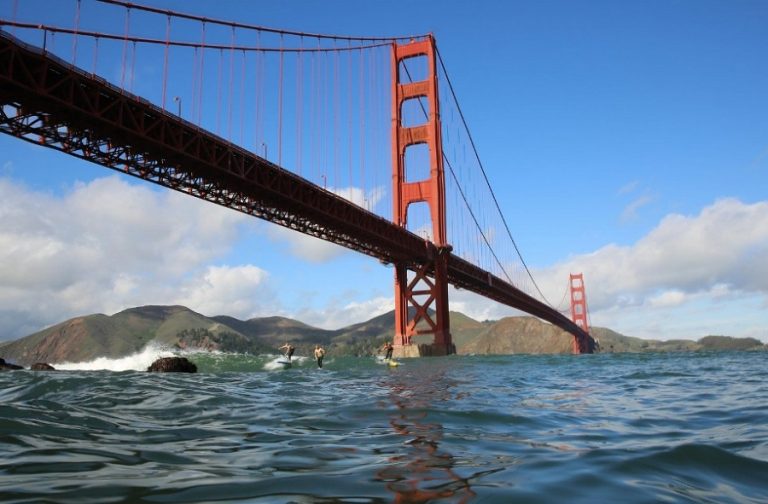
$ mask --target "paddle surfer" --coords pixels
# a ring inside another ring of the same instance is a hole
[[[279,347],[280,350],[284,349],[286,350],[285,355],[290,362],[291,358],[295,350],[294,346],[286,342],[283,346]]]
[[[392,357],[393,350],[393,346],[391,342],[387,341],[380,350],[385,350],[385,359],[390,360]]]
[[[323,359],[325,354],[325,350],[319,345],[316,345],[314,352],[314,356],[317,362],[318,367],[321,368],[323,367]]]

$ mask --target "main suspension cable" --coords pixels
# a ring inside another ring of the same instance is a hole
[[[342,40],[365,41],[392,42],[425,38],[428,34],[401,36],[378,37],[358,36],[352,36],[316,33],[278,29],[261,26],[235,22],[212,18],[185,13],[138,4],[121,0],[97,0],[98,2],[120,6],[129,9],[134,9],[153,13],[173,16],[186,19],[232,27],[260,31],[269,33],[317,38],[321,39]]]
[[[67,28],[42,24],[26,23],[0,19],[0,26],[8,26],[26,29],[41,30],[52,33],[61,33],[96,38],[126,41],[136,43],[208,49],[231,50],[259,52],[295,53],[302,52],[346,52],[355,50],[370,49],[389,46],[389,42],[374,43],[355,46],[321,47],[313,48],[302,47],[298,48],[288,47],[263,47],[223,44],[207,44],[203,42],[190,42],[142,37],[130,36],[126,34],[122,35],[108,33]]]

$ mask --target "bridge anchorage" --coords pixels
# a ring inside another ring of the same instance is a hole
[[[573,353],[592,353],[595,341],[589,336],[583,287],[572,283],[572,318],[522,288],[529,281],[538,289],[516,246],[481,163],[433,37],[369,39],[282,31],[145,7],[120,0],[108,0],[87,6],[125,9],[124,30],[117,34],[100,15],[87,17],[107,25],[104,33],[77,24],[72,28],[42,24],[46,11],[28,10],[26,22],[0,19],[0,26],[14,27],[14,34],[0,29],[0,132],[340,245],[394,267],[395,319],[394,355],[405,357],[454,354],[447,301],[449,284],[543,319],[573,335]],[[163,62],[159,82],[139,81],[142,97],[134,93],[134,61],[145,57]],[[160,16],[165,25],[163,37],[134,36],[129,30],[137,16]],[[199,25],[199,41],[177,40],[170,36],[179,19]],[[486,230],[505,230],[510,243],[509,257],[499,259]],[[422,237],[408,227],[420,228],[412,206],[428,207],[428,221]],[[117,57],[123,61],[119,79],[105,79]],[[472,206],[492,202],[495,223]],[[472,203],[467,199],[467,185],[487,192]],[[386,172],[391,162],[391,187],[374,178]],[[180,69],[192,79],[168,79],[172,68]],[[227,40],[213,40],[214,27],[223,27]],[[460,159],[454,154],[459,143],[471,154]],[[407,154],[421,148],[429,154],[414,159]],[[418,121],[403,110],[416,104]],[[443,97],[438,94],[438,81],[448,84]],[[78,65],[89,54],[90,72]],[[424,70],[413,78],[408,64]],[[524,266],[508,273],[506,263]],[[392,199],[375,197],[391,189]],[[266,144],[270,146],[273,160],[266,159]],[[391,123],[391,138],[385,133],[388,119]],[[293,130],[294,141],[282,141]],[[242,127],[247,117],[256,123]],[[391,91],[391,111],[386,96]]]

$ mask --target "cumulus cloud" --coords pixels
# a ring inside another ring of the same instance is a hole
[[[768,293],[768,263],[765,259],[768,248],[768,202],[746,204],[734,199],[722,199],[703,209],[698,215],[688,216],[673,214],[666,217],[646,236],[631,246],[608,245],[590,254],[575,257],[553,267],[536,273],[551,294],[562,289],[553,286],[561,285],[570,272],[584,271],[592,288],[591,305],[596,309],[614,305],[617,298],[634,299],[633,303],[642,303],[664,291],[674,289],[684,293],[694,293],[717,286],[721,292],[725,289],[752,292]]]
[[[206,315],[224,314],[243,319],[247,319],[268,314],[264,311],[271,308],[274,298],[274,294],[269,287],[264,286],[268,276],[266,271],[251,265],[233,267],[227,266],[209,266],[197,276],[185,282],[180,289],[180,295],[174,304],[181,304]],[[272,311],[268,315],[275,315]]]
[[[685,293],[679,290],[673,289],[671,290],[665,291],[655,296],[649,297],[648,302],[649,306],[654,307],[667,307],[678,306],[684,303],[687,297]]]
[[[466,290],[459,290],[452,286],[449,289],[449,310],[462,313],[478,321],[493,320],[497,320],[507,316],[518,315],[525,315],[525,314],[507,306],[500,304]]]
[[[629,335],[659,339],[679,337],[695,339],[710,334],[724,334],[768,340],[768,326],[765,314],[768,303],[768,216],[768,201],[750,204],[734,199],[720,199],[694,215],[669,214],[652,231],[631,246],[607,245],[591,253],[572,257],[550,267],[534,270],[533,275],[548,301],[568,315],[568,274],[583,272],[592,323],[609,327]],[[450,308],[479,320],[494,319],[521,313],[463,290],[450,290]],[[527,292],[534,292],[532,284],[520,275],[513,275],[515,284]]]
[[[146,185],[132,184],[116,175],[74,185],[60,195],[33,190],[8,179],[0,179],[0,302],[0,340],[20,337],[71,317],[93,313],[113,313],[129,307],[151,304],[180,304],[207,315],[225,314],[244,319],[260,316],[279,315],[295,317],[320,327],[336,328],[368,319],[393,309],[391,296],[350,303],[343,294],[327,299],[322,307],[294,306],[290,312],[281,305],[267,271],[254,265],[225,265],[220,262],[232,250],[245,227],[254,225],[251,217],[172,191],[154,190]],[[286,243],[297,258],[315,263],[328,261],[346,252],[345,248],[277,226],[263,227],[265,234],[275,241]],[[378,188],[365,195],[359,188],[337,189],[339,194],[356,202],[374,205],[382,195]]]
[[[325,329],[336,329],[365,321],[394,310],[393,296],[382,296],[362,301],[346,302],[342,301],[348,297],[349,293],[343,295],[330,298],[324,307],[319,309],[303,309],[296,313],[295,317],[310,325]]]
[[[768,290],[768,206],[768,201],[748,204],[735,199],[720,199],[696,215],[671,214],[664,218],[655,229],[632,246],[608,245],[590,254],[574,257],[555,266],[533,273],[549,298],[559,298],[570,272],[584,272],[592,317],[618,309],[647,308],[646,316],[653,314],[652,309],[680,306],[705,297],[710,300],[734,300],[744,296],[768,296]]]
[[[0,183],[0,339],[16,338],[70,317],[93,312],[111,313],[141,304],[182,304],[207,315],[226,314],[242,318],[279,314],[294,317],[318,327],[335,328],[366,320],[394,309],[390,294],[367,300],[345,293],[330,296],[321,307],[309,301],[288,311],[278,301],[268,272],[254,265],[224,265],[220,262],[233,249],[244,227],[253,221],[246,216],[172,191],[155,191],[145,185],[130,184],[118,177],[107,177],[76,185],[61,195],[35,191],[4,178]],[[767,339],[765,320],[746,319],[739,307],[748,306],[752,313],[765,313],[768,298],[768,201],[750,204],[734,199],[721,199],[693,215],[672,214],[663,219],[653,231],[630,246],[612,244],[533,273],[549,301],[557,303],[563,296],[569,273],[584,272],[592,321],[637,336],[659,337],[658,333],[671,334],[673,325],[693,338],[707,334],[707,317],[716,313],[727,326],[740,328],[741,334]],[[276,226],[267,226],[267,235],[288,244],[297,257],[314,262],[330,261],[346,249]],[[478,320],[496,319],[519,312],[462,290],[451,289],[449,306]],[[698,325],[679,323],[680,314],[696,320]],[[361,194],[348,189],[350,196],[359,199]]]
[[[143,185],[134,185],[114,176],[76,185],[62,196],[33,191],[6,179],[0,179],[0,295],[0,306],[9,307],[0,314],[0,338],[18,337],[49,324],[77,315],[96,312],[110,313],[126,307],[152,303],[166,304],[175,299],[194,301],[198,307],[209,306],[204,299],[206,294],[216,297],[224,294],[221,284],[228,271],[210,269],[201,274],[205,282],[196,290],[190,286],[195,282],[188,277],[231,249],[247,216],[171,191],[155,191]],[[241,283],[232,285],[233,292],[264,279],[260,272],[248,268],[237,271]],[[179,292],[186,292],[186,297],[179,297]]]
[[[266,232],[268,237],[275,242],[287,244],[290,253],[295,257],[316,264],[327,262],[337,258],[348,252],[345,248],[309,235],[280,226],[270,226]]]

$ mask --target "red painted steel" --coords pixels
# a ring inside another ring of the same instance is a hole
[[[409,269],[405,263],[395,263],[395,352],[411,345],[413,336],[419,334],[433,334],[431,354],[446,354],[455,353],[450,334],[448,295],[447,261],[451,248],[447,240],[445,190],[434,39],[431,35],[425,40],[392,45],[392,100],[393,220],[395,225],[406,228],[409,205],[418,202],[426,202],[429,206],[432,223],[434,246],[429,248],[428,261],[415,270],[412,280],[407,277]],[[425,180],[408,182],[406,178],[405,153],[408,146],[425,143],[429,151],[429,177]],[[408,99],[426,99],[428,109],[425,123],[413,126],[403,126],[403,105]],[[416,57],[426,58],[426,80],[405,83],[401,65],[404,60]]]
[[[582,273],[570,274],[570,282],[571,316],[572,321],[586,333],[589,333],[585,287]],[[578,339],[574,339],[574,353],[583,353],[580,345]]]
[[[449,247],[442,248],[268,161],[106,82],[66,63],[40,49],[26,45],[0,29],[0,132],[86,160],[337,244],[421,274],[423,278],[446,278],[449,283],[537,316],[573,334],[583,349],[591,349],[590,336],[568,318],[498,277],[450,253]]]

